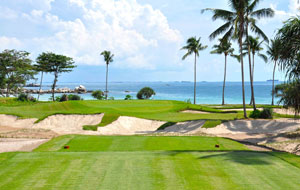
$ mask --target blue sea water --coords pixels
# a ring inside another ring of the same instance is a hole
[[[193,102],[193,93],[194,83],[190,82],[112,82],[108,84],[109,93],[109,97],[113,97],[116,99],[123,99],[127,94],[131,95],[135,98],[138,91],[142,88],[147,86],[153,88],[157,94],[152,99],[161,100],[176,100],[185,101],[189,99]],[[222,101],[222,90],[223,82],[197,82],[197,94],[196,100],[198,104],[220,104]],[[242,104],[242,89],[241,82],[226,82],[225,99],[225,104]],[[265,82],[254,82],[255,94],[256,99],[256,103],[261,104],[271,104],[271,98],[272,82],[267,81]],[[73,90],[76,86],[83,85],[89,90],[105,90],[105,83],[59,83],[57,88],[62,88],[67,87]],[[245,82],[246,103],[250,102],[250,82]],[[79,94],[84,100],[88,100],[93,99],[90,93],[86,94]],[[40,96],[40,100],[45,101],[49,100],[51,94],[45,94]],[[43,89],[50,89],[51,83],[43,83]],[[279,84],[281,82],[275,82],[275,84]],[[61,94],[56,94],[57,97]]]

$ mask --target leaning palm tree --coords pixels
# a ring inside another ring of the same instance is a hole
[[[253,104],[253,107],[255,111],[256,109],[255,99],[254,92],[253,78],[254,71],[253,73],[254,68],[251,64],[251,55],[250,50],[251,52],[249,33],[249,26],[251,30],[251,31],[262,37],[264,40],[268,42],[268,38],[264,33],[256,24],[256,19],[266,18],[269,17],[273,17],[274,15],[274,11],[270,8],[265,8],[257,10],[255,10],[255,9],[260,1],[261,0],[253,0],[252,2],[250,1],[246,2],[248,3],[246,11],[245,19],[245,23],[246,27],[245,28],[246,42],[248,45],[248,49],[249,69],[250,78],[251,92],[251,103],[249,104]]]
[[[244,117],[247,118],[246,106],[245,101],[245,96],[244,77],[244,73],[243,50],[243,38],[245,34],[245,16],[247,11],[247,7],[249,3],[249,0],[228,0],[230,6],[232,10],[232,11],[225,10],[219,9],[210,9],[212,8],[205,9],[201,12],[208,11],[212,11],[213,15],[212,19],[215,20],[219,19],[225,21],[225,24],[224,24],[213,32],[209,37],[211,40],[224,33],[223,39],[228,39],[232,37],[238,39],[240,54],[241,71],[242,79],[242,95],[243,105]]]
[[[255,37],[249,36],[248,37],[248,41],[247,41],[244,43],[244,47],[245,53],[246,51],[249,57],[249,47],[250,49],[250,56],[252,56],[252,63],[250,77],[251,75],[252,88],[253,92],[251,94],[251,100],[250,105],[254,104],[253,105],[253,106],[256,110],[255,102],[254,93],[254,88],[253,84],[254,78],[255,57],[255,55],[256,55],[263,59],[263,61],[267,63],[268,59],[267,56],[260,52],[264,49],[262,46],[262,45],[265,40],[261,40],[263,41],[259,42],[259,37],[253,38]]]
[[[276,67],[278,63],[277,61],[278,61],[280,54],[281,43],[279,39],[277,38],[273,39],[275,40],[271,40],[271,44],[268,47],[267,53],[269,57],[273,62],[274,64],[273,73],[272,90],[272,103],[270,104],[274,105],[275,85],[274,87],[275,73]]]
[[[227,61],[227,57],[228,55],[232,55],[234,51],[234,48],[231,47],[232,45],[228,39],[219,39],[220,43],[217,45],[215,45],[213,46],[214,50],[210,52],[213,54],[224,54],[225,58],[224,75],[223,87],[222,98],[222,105],[225,105],[225,85],[226,79]]]
[[[114,53],[113,55],[110,51],[106,51],[106,50],[101,53],[101,54],[104,58],[104,60],[106,64],[106,87],[105,94],[105,98],[107,101],[108,93],[108,65],[112,62],[113,62]]]
[[[189,56],[193,54],[195,55],[194,66],[194,104],[196,104],[196,67],[197,57],[199,57],[199,51],[201,51],[207,48],[207,46],[203,46],[200,41],[202,39],[200,38],[192,37],[188,39],[186,43],[187,43],[187,45],[183,47],[182,46],[182,50],[187,50],[187,53],[183,56],[182,60],[184,60]]]

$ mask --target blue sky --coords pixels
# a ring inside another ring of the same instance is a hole
[[[201,10],[205,8],[219,8],[228,9],[227,0],[94,0],[0,0],[0,50],[9,49],[25,50],[30,52],[33,60],[42,52],[49,51],[70,56],[75,60],[77,67],[72,73],[64,74],[59,78],[59,82],[103,82],[105,78],[105,65],[103,59],[99,54],[104,50],[111,50],[115,55],[114,61],[109,68],[109,81],[193,81],[193,58],[182,61],[181,58],[184,52],[180,50],[187,38],[194,36],[201,37],[203,45],[208,45],[209,49],[202,51],[198,60],[198,81],[223,81],[224,56],[218,55],[210,55],[211,47],[217,42],[208,40],[208,35],[223,23],[219,21],[213,22],[210,13],[200,14]],[[268,36],[273,37],[276,30],[281,27],[283,21],[297,14],[299,6],[296,0],[262,0],[259,7],[272,7],[277,15],[273,18],[260,21],[258,25],[263,29]],[[270,63],[266,64],[256,57],[255,81],[263,81],[272,78],[272,67]],[[241,81],[240,65],[235,60],[230,58],[228,62],[228,81]],[[246,61],[245,76],[247,82],[249,72]],[[53,76],[47,75],[45,81],[52,81]],[[277,73],[277,78],[283,80],[283,74]]]

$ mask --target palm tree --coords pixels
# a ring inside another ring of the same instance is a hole
[[[107,50],[103,51],[100,55],[102,55],[104,58],[104,60],[106,64],[106,86],[105,97],[107,101],[108,93],[108,66],[112,61],[113,63],[113,60],[114,54],[113,54],[109,51],[105,51]]]
[[[277,38],[273,39],[275,40],[271,40],[271,44],[268,47],[267,53],[269,57],[274,63],[273,73],[272,90],[272,103],[270,104],[274,105],[275,85],[274,87],[275,73],[276,67],[278,63],[277,61],[278,61],[280,53],[281,43],[279,39]]]
[[[254,68],[251,65],[251,57],[250,50],[251,52],[249,33],[249,24],[252,31],[263,38],[264,40],[268,42],[268,38],[264,33],[256,24],[256,19],[266,18],[268,17],[272,17],[274,16],[274,12],[273,10],[269,8],[265,8],[257,10],[255,10],[255,9],[260,1],[261,0],[253,0],[252,2],[248,1],[246,2],[248,3],[246,11],[245,19],[246,23],[246,27],[245,31],[246,35],[246,42],[248,45],[248,49],[249,69],[250,80],[251,90],[251,103],[249,104],[253,104],[253,109],[256,110],[255,98],[254,93],[253,77],[254,71],[253,73]]]
[[[199,57],[199,51],[201,51],[207,48],[207,46],[203,46],[200,41],[202,39],[200,38],[192,37],[188,39],[186,43],[187,43],[187,45],[183,47],[182,46],[182,50],[187,50],[187,53],[183,56],[182,60],[184,60],[189,56],[193,54],[195,55],[194,68],[194,104],[196,104],[196,67],[197,57]]]
[[[215,20],[219,19],[225,21],[225,24],[224,24],[213,32],[210,36],[210,39],[214,39],[218,36],[224,33],[223,39],[233,37],[238,40],[240,52],[241,73],[242,77],[242,87],[243,105],[244,117],[247,117],[245,101],[244,75],[243,49],[243,37],[248,35],[248,27],[250,23],[251,30],[263,36],[263,32],[256,25],[256,20],[253,18],[261,18],[266,16],[272,9],[263,9],[256,11],[254,11],[260,0],[253,0],[251,4],[251,0],[228,0],[230,6],[232,11],[225,10],[219,9],[212,9],[210,8],[202,10],[202,12],[207,11],[212,11],[213,15],[212,19]],[[249,67],[251,67],[251,58],[249,55]],[[250,79],[252,79],[251,74],[251,68],[250,71]],[[253,85],[250,86],[253,87]]]
[[[234,48],[231,47],[232,44],[230,43],[228,39],[223,39],[225,40],[219,39],[220,43],[217,45],[215,45],[213,46],[214,50],[210,52],[213,54],[224,54],[225,58],[224,75],[223,87],[222,98],[222,105],[226,104],[225,103],[225,85],[226,79],[227,61],[227,57],[228,55],[232,55],[234,51]]]
[[[207,11],[212,11],[213,15],[212,19],[215,20],[220,19],[226,22],[224,24],[213,32],[209,37],[211,40],[224,33],[223,39],[229,39],[232,37],[238,39],[240,54],[241,71],[242,79],[242,93],[243,105],[244,117],[247,118],[246,106],[245,101],[245,96],[244,77],[244,73],[243,52],[243,38],[245,34],[245,17],[249,0],[228,0],[230,6],[232,10],[232,11],[225,10],[219,9],[212,9],[210,8],[202,10],[202,12]]]
[[[251,94],[251,100],[250,105],[254,104],[253,105],[254,109],[256,109],[255,103],[254,92],[254,88],[253,84],[254,78],[254,71],[255,61],[255,57],[256,53],[261,59],[262,57],[263,61],[267,62],[268,60],[267,56],[261,53],[261,52],[263,49],[262,45],[264,41],[263,39],[260,43],[259,41],[259,37],[253,38],[255,37],[249,36],[248,37],[248,41],[244,43],[244,49],[247,53],[249,57],[249,47],[250,49],[250,57],[252,54],[252,60],[251,73],[250,73],[252,85],[253,91]]]

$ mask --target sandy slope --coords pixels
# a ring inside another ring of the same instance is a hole
[[[104,127],[100,127],[98,128],[98,132],[102,135],[128,135],[143,134],[147,134],[155,132],[159,127],[165,123],[166,122],[148,120],[144,119],[140,119],[138,118],[121,116],[117,120],[110,124]]]
[[[50,139],[26,139],[4,138],[0,138],[0,153],[5,152],[25,151],[31,151],[36,148],[40,145],[48,141]]]

